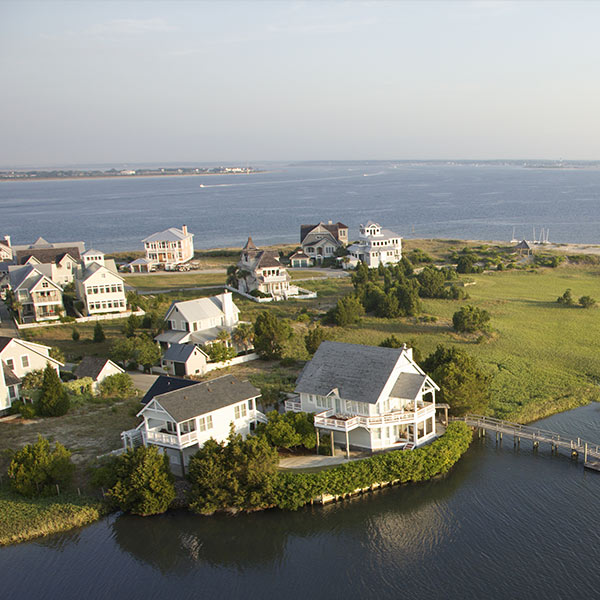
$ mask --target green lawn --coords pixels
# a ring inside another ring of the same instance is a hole
[[[142,275],[123,275],[127,284],[140,290],[157,290],[201,286],[224,286],[226,282],[226,273],[204,273],[200,271],[184,272],[172,274],[165,273]]]

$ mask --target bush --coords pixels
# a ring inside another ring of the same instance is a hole
[[[489,327],[488,323],[490,319],[490,315],[487,311],[471,305],[461,307],[459,311],[455,312],[453,316],[453,328],[458,332],[462,332],[473,333],[479,331],[486,331]]]
[[[59,319],[60,322],[63,323],[72,323],[76,321],[75,317],[71,316],[63,315],[61,315]]]
[[[309,354],[312,355],[316,352],[321,343],[329,338],[328,333],[324,328],[318,326],[308,332],[304,338],[306,348]]]
[[[70,407],[70,403],[67,392],[64,386],[54,368],[49,363],[44,370],[43,380],[41,388],[41,394],[36,403],[36,412],[43,416],[61,416],[67,413]]]
[[[288,449],[301,446],[307,449],[313,449],[316,445],[316,435],[313,423],[314,419],[313,415],[309,413],[298,413],[288,412],[281,414],[276,411],[273,411],[267,414],[268,424],[259,424],[257,427],[257,435],[262,436],[274,447]]]
[[[80,334],[78,330],[75,328],[73,328],[71,336],[73,341],[77,342],[80,338]]]
[[[64,387],[72,394],[79,396],[86,397],[90,397],[93,395],[92,390],[93,380],[89,377],[85,377],[78,379],[73,379],[69,381],[64,383]]]
[[[7,473],[10,480],[11,489],[24,496],[31,497],[56,494],[55,485],[66,486],[71,480],[75,467],[70,459],[71,453],[63,446],[57,442],[52,450],[48,440],[39,435],[36,443],[27,445],[13,454]]]
[[[93,342],[96,343],[100,343],[104,341],[105,341],[106,337],[102,326],[100,322],[98,321],[95,326],[94,328],[93,337]]]
[[[284,344],[292,335],[292,330],[290,325],[284,320],[278,318],[270,312],[265,311],[258,316],[254,325],[254,345],[256,350],[263,358],[270,359],[281,359],[283,354]]]
[[[276,450],[262,437],[250,437],[244,441],[241,436],[234,433],[232,428],[227,444],[210,439],[204,445],[190,460],[188,478],[191,484],[189,496],[189,506],[195,513],[208,514],[230,508],[249,510],[271,506],[274,501],[274,485],[277,475],[278,456]]]
[[[591,308],[595,306],[596,302],[592,297],[588,296],[581,296],[578,301],[581,307],[584,308]]]
[[[229,347],[226,343],[222,342],[214,342],[216,343],[209,344],[204,348],[212,362],[220,362],[232,359],[237,355],[235,348]]]
[[[339,299],[335,308],[330,311],[327,316],[329,320],[339,326],[344,327],[360,322],[360,318],[364,315],[365,311],[359,300],[354,296],[346,296],[346,297]]]
[[[60,348],[56,347],[52,347],[49,352],[49,356],[54,359],[62,363],[66,362],[65,361],[65,357],[64,354]]]
[[[99,392],[101,397],[106,398],[116,398],[125,399],[134,395],[135,388],[131,377],[126,373],[118,373],[105,378],[99,385]]]
[[[169,460],[167,454],[160,454],[157,448],[153,446],[147,447],[141,446],[118,457],[114,467],[115,484],[109,489],[107,496],[121,510],[142,516],[148,516],[165,512],[174,500],[176,495],[173,483],[174,479],[169,467]]]
[[[42,386],[44,378],[44,369],[37,369],[32,371],[31,371],[25,375],[22,381],[22,388],[26,391],[31,392],[31,391],[40,389]]]
[[[559,296],[556,301],[560,304],[566,306],[573,306],[575,303],[574,299],[572,295],[571,289],[566,289],[562,296]]]

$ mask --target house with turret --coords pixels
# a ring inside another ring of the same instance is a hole
[[[390,230],[382,228],[378,223],[369,220],[366,225],[361,224],[359,228],[360,234],[357,242],[348,247],[348,252],[351,257],[363,262],[370,268],[375,268],[382,264],[384,265],[398,263],[402,257],[402,238],[397,234]]]

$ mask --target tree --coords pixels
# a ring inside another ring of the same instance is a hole
[[[596,302],[592,297],[588,296],[581,296],[578,301],[581,307],[584,308],[591,308],[595,306]]]
[[[133,359],[135,352],[135,340],[132,338],[121,338],[114,341],[110,350],[110,355],[111,359],[118,363],[125,365],[129,361]]]
[[[449,403],[452,414],[460,415],[470,412],[480,414],[487,410],[490,399],[490,389],[491,375],[485,372],[477,361],[467,353],[454,347],[438,345],[435,351],[427,357],[422,366],[430,375],[440,388],[436,400],[441,403]]]
[[[270,359],[278,359],[282,358],[284,346],[285,342],[292,336],[292,330],[290,325],[284,320],[278,318],[270,312],[265,311],[258,316],[254,325],[254,344],[257,351],[263,358]]]
[[[49,356],[62,363],[66,362],[65,361],[65,357],[64,354],[60,348],[56,347],[52,347],[49,352]]]
[[[317,326],[313,329],[308,331],[304,338],[306,348],[309,354],[312,355],[316,352],[321,343],[328,338],[328,333],[323,327]]]
[[[241,347],[246,351],[251,348],[254,340],[254,329],[251,323],[244,322],[240,322],[236,328],[232,333],[232,340],[236,346]]]
[[[36,404],[36,412],[43,416],[62,416],[68,412],[70,405],[69,397],[55,369],[48,363],[44,371],[43,380],[41,388],[41,394]]]
[[[364,308],[356,296],[347,296],[338,300],[336,307],[331,310],[328,315],[333,322],[338,326],[345,327],[349,325],[358,323],[365,312]]]
[[[464,274],[478,272],[478,268],[474,266],[475,259],[471,254],[467,254],[459,257],[457,263],[456,272]]]
[[[99,388],[100,395],[105,398],[119,398],[124,399],[132,397],[135,392],[134,384],[129,374],[125,373],[117,373],[107,377],[100,383]]]
[[[400,309],[404,316],[416,316],[422,311],[422,304],[419,297],[418,286],[414,280],[409,280],[407,283],[398,285],[396,289],[396,294],[398,298]]]
[[[571,289],[566,289],[566,290],[561,297],[560,295],[557,299],[557,303],[561,304],[565,306],[573,306],[575,303],[574,299],[572,295]]]
[[[430,298],[445,298],[445,287],[446,277],[443,271],[433,266],[428,265],[418,274],[417,279],[420,285],[419,294],[421,297]]]
[[[210,360],[213,362],[220,362],[224,361],[229,360],[235,357],[237,353],[235,349],[228,346],[222,342],[217,342],[205,345],[205,350],[209,356]]]
[[[80,338],[80,334],[78,330],[75,328],[73,328],[71,336],[73,341],[77,342]]]
[[[152,366],[156,364],[161,359],[161,349],[153,340],[144,335],[132,339],[134,340],[134,346],[133,359],[144,367],[145,371],[149,372]]]
[[[140,328],[140,320],[138,316],[131,314],[128,318],[123,328],[123,332],[126,337],[130,338],[135,336],[136,329]]]
[[[316,435],[313,422],[314,418],[312,414],[308,413],[299,413],[289,412],[281,414],[276,411],[272,411],[267,415],[268,423],[264,424],[259,424],[257,428],[257,435],[264,436],[271,445],[280,448],[290,449],[296,447],[302,446],[307,449],[313,449],[316,445]]]
[[[410,340],[406,343],[403,342],[393,334],[383,340],[379,345],[381,347],[396,348],[401,348],[405,345],[410,348],[412,348],[413,354],[413,360],[420,364],[422,361],[422,356],[421,352],[415,345],[414,341]]]
[[[228,508],[247,510],[266,507],[272,505],[274,500],[274,486],[277,476],[278,456],[276,451],[264,437],[251,437],[245,440],[234,432],[232,427],[227,444],[217,442],[211,439],[190,459],[188,476],[191,486],[189,497],[191,510],[204,514]]]
[[[453,328],[458,332],[462,332],[473,333],[479,331],[486,331],[489,327],[488,323],[491,319],[489,312],[471,305],[462,306],[459,311],[455,312],[453,316]]]
[[[100,322],[98,321],[95,326],[94,328],[93,335],[93,342],[98,343],[105,341],[106,337],[102,326]]]
[[[121,510],[144,516],[163,513],[167,510],[175,498],[174,478],[170,470],[168,455],[160,454],[156,446],[141,446],[133,450],[129,450],[117,459],[114,471],[116,482],[109,490],[107,495]]]
[[[70,482],[75,468],[70,458],[71,454],[64,446],[57,442],[52,450],[48,440],[39,435],[37,442],[25,446],[13,454],[8,470],[11,488],[19,494],[29,497],[44,495],[52,495],[57,493],[55,485],[65,486]]]
[[[382,299],[376,310],[376,316],[386,318],[397,318],[403,313],[397,296],[393,291],[389,291]]]
[[[32,371],[31,371],[24,376],[22,382],[22,387],[24,390],[31,391],[40,389],[42,387],[44,378],[44,369],[37,369]]]
[[[226,281],[227,285],[236,289],[238,288],[239,281],[240,277],[239,269],[236,265],[232,265],[227,268],[227,277]]]

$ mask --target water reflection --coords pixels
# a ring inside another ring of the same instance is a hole
[[[116,519],[112,526],[114,538],[122,550],[164,573],[182,573],[193,569],[200,564],[231,568],[241,571],[254,567],[272,567],[286,559],[286,549],[289,538],[316,538],[333,535],[344,540],[340,543],[366,545],[404,555],[410,560],[417,560],[418,555],[411,550],[417,545],[427,552],[447,534],[446,501],[461,485],[469,473],[474,459],[471,451],[450,476],[422,484],[390,488],[323,507],[307,507],[296,512],[273,510],[235,516],[219,515],[211,517],[196,516],[185,511],[179,511],[153,518],[145,518],[123,515]]]

